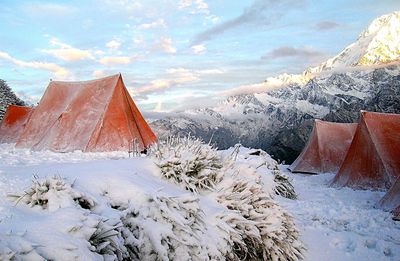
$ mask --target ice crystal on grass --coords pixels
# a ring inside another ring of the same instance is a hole
[[[60,208],[76,204],[87,209],[91,208],[95,205],[94,200],[88,197],[74,189],[73,186],[60,176],[47,177],[46,179],[42,180],[37,177],[39,176],[33,176],[31,187],[23,193],[16,195],[7,195],[18,204],[19,203],[23,203],[31,207],[39,206],[50,211],[54,211]]]
[[[207,144],[205,144],[200,140],[189,136],[184,138],[178,137],[171,137],[166,140],[155,145],[150,151],[150,155],[156,158],[157,162],[156,163],[160,168],[161,172],[164,177],[184,186],[188,190],[192,192],[197,192],[200,190],[211,190],[220,180],[219,170],[222,166],[221,160],[215,148]]]
[[[204,221],[204,214],[201,210],[199,204],[199,199],[193,195],[189,195],[184,197],[177,197],[155,196],[149,199],[148,204],[141,207],[132,206],[124,211],[124,215],[121,221],[125,224],[121,229],[129,250],[139,260],[209,260],[208,256],[208,252],[202,239],[206,229]]]
[[[289,199],[297,199],[297,195],[291,182],[289,178],[277,169],[273,171],[274,176],[274,180],[276,184],[274,188],[274,190],[276,194]]]
[[[271,158],[271,156],[264,151],[259,149],[242,149],[246,152],[241,152],[241,145],[237,144],[233,149],[230,155],[226,156],[226,160],[235,163],[243,163],[249,165],[255,169],[261,174],[265,177],[265,175],[273,175],[272,187],[274,194],[287,198],[292,199],[296,199],[297,197],[296,193],[290,179],[279,170],[278,162]]]
[[[218,191],[216,195],[216,200],[233,212],[225,212],[221,218],[228,223],[235,232],[234,238],[238,238],[240,234],[241,240],[235,239],[233,246],[234,260],[298,260],[302,258],[303,244],[298,240],[299,235],[291,216],[286,213],[263,189],[261,178],[256,176],[254,171],[252,176],[247,173],[240,173],[243,169],[233,166],[230,170],[232,174],[227,176],[217,187]],[[229,169],[225,172],[229,173]]]
[[[123,260],[130,257],[127,250],[124,245],[124,240],[121,235],[120,230],[122,223],[119,221],[113,224],[109,224],[110,222],[106,220],[99,220],[99,222],[97,223],[95,232],[92,234],[89,240],[90,244],[95,247],[95,251],[105,257],[109,260]]]

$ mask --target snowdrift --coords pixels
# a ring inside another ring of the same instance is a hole
[[[298,260],[302,258],[304,249],[291,216],[275,202],[276,194],[284,194],[291,190],[290,183],[278,169],[276,162],[263,152],[238,147],[227,151],[219,152],[193,139],[186,140],[161,144],[147,157],[126,158],[127,154],[115,153],[93,154],[71,153],[62,156],[51,152],[41,152],[16,149],[2,153],[9,161],[0,163],[0,259],[65,260],[75,259],[80,260],[227,260]],[[28,178],[33,173],[37,174],[30,183]]]

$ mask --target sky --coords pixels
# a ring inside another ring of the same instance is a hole
[[[238,87],[262,82],[269,77],[285,73],[299,73],[310,66],[315,66],[338,53],[357,39],[358,35],[378,16],[400,10],[400,0],[236,0],[135,0],[106,0],[32,1],[2,0],[0,7],[0,79],[6,80],[9,86],[22,98],[32,103],[38,103],[50,80],[83,81],[121,73],[127,88],[142,112],[167,112],[202,106],[209,106],[224,98],[223,93]]]

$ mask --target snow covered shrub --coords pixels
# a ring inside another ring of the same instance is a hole
[[[31,243],[23,238],[24,235],[20,235],[11,233],[0,233],[0,260],[43,260],[47,260],[41,256],[36,250],[39,245]]]
[[[128,252],[124,245],[124,240],[121,235],[120,228],[123,225],[119,221],[113,224],[109,224],[110,221],[99,220],[96,226],[96,230],[91,236],[89,240],[90,244],[95,248],[94,252],[101,254],[107,260],[123,260],[129,257]]]
[[[21,202],[31,207],[39,206],[50,211],[54,211],[60,208],[77,204],[83,208],[90,209],[95,205],[94,200],[84,195],[84,194],[73,189],[73,184],[68,183],[64,178],[58,176],[48,177],[44,180],[40,180],[37,176],[33,176],[31,187],[26,191],[22,194],[18,195],[9,195],[9,197],[17,203]]]
[[[287,176],[283,174],[282,173],[279,169],[275,169],[277,170],[273,170],[274,178],[276,185],[274,188],[274,190],[276,194],[289,199],[297,199],[297,195],[292,184]]]
[[[131,257],[136,260],[209,260],[208,251],[205,247],[205,242],[202,242],[203,235],[206,231],[206,227],[203,219],[204,215],[199,206],[199,199],[193,195],[178,197],[155,196],[149,198],[148,204],[139,207],[131,206],[123,213],[122,221],[124,225],[121,229],[126,245]]]
[[[201,140],[188,136],[183,138],[179,137],[169,137],[166,141],[158,143],[150,149],[150,155],[156,158],[158,165],[164,178],[170,179],[179,184],[181,184],[189,191],[197,193],[199,189],[202,190],[211,190],[220,180],[219,170],[222,168],[222,161],[215,148],[214,148],[208,144],[204,144]]]
[[[269,154],[262,150],[258,149],[252,149],[242,148],[240,144],[236,144],[231,153],[227,158],[228,161],[232,161],[249,165],[256,169],[259,173],[265,177],[265,175],[273,175],[273,190],[275,194],[287,198],[292,199],[296,199],[297,197],[296,193],[290,179],[279,170],[278,162],[273,159]]]
[[[229,170],[234,174],[226,177],[217,187],[218,191],[216,195],[216,201],[239,214],[243,217],[226,212],[222,218],[224,220],[241,236],[245,246],[239,242],[234,242],[234,260],[298,260],[302,258],[302,252],[304,248],[298,238],[299,234],[291,217],[281,208],[272,199],[263,189],[261,178],[255,178],[245,173],[240,174],[241,168],[233,167]]]
[[[258,249],[262,247],[262,242],[260,234],[258,229],[254,222],[245,218],[241,213],[235,210],[230,211],[226,211],[218,215],[217,218],[221,221],[218,229],[221,229],[220,233],[226,233],[225,240],[227,240],[227,245],[230,247],[231,251],[227,252],[225,256],[227,260],[253,260],[257,259],[258,253]],[[222,223],[225,226],[221,226]]]

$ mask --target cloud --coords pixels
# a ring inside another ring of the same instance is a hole
[[[340,26],[341,25],[337,23],[332,21],[322,21],[316,24],[316,29],[320,31],[330,30],[336,28]]]
[[[200,45],[195,45],[191,46],[191,48],[194,54],[201,54],[205,53],[206,49],[206,47],[202,44],[198,44]]]
[[[17,91],[16,94],[19,98],[29,105],[36,105],[40,100],[42,96],[43,95],[31,95],[23,91]]]
[[[76,48],[64,43],[55,38],[50,39],[50,44],[53,46],[59,47],[60,48],[52,49],[42,49],[41,51],[59,59],[66,61],[75,61],[89,59],[94,59],[94,58],[89,50],[83,50]]]
[[[39,3],[35,1],[30,3],[23,6],[24,11],[25,11],[30,14],[34,15],[47,16],[51,15],[52,16],[64,16],[69,15],[77,11],[78,10],[77,8],[66,5],[55,3]]]
[[[94,72],[93,70],[92,76],[96,78],[101,78],[105,76],[106,76],[106,74],[104,70],[95,70]]]
[[[165,23],[164,19],[160,18],[161,19],[158,19],[150,23],[141,24],[138,28],[141,29],[147,29],[160,28],[164,28],[166,27],[166,23]]]
[[[304,5],[304,0],[255,0],[252,5],[244,10],[242,14],[230,20],[220,23],[209,29],[196,35],[194,39],[193,38],[193,43],[196,44],[209,40],[216,36],[233,29],[243,25],[258,25],[256,24],[266,25],[270,24],[285,15],[290,9],[297,8]]]
[[[108,56],[100,59],[99,62],[100,63],[104,65],[111,65],[124,64],[128,64],[132,62],[132,58],[127,56]]]
[[[155,48],[164,51],[166,53],[172,54],[176,53],[177,50],[176,49],[173,45],[172,39],[168,37],[161,37],[159,41],[156,45]]]
[[[278,59],[291,57],[307,59],[319,58],[323,57],[323,54],[319,51],[313,48],[308,47],[302,48],[298,48],[286,46],[282,46],[273,50],[261,57],[263,59]]]
[[[3,59],[11,62],[18,66],[23,67],[37,69],[42,69],[53,72],[56,76],[63,79],[68,77],[70,72],[66,69],[60,66],[53,63],[42,62],[32,61],[34,62],[29,62],[17,59],[9,55],[8,53],[0,51],[0,59]]]
[[[144,44],[145,41],[143,36],[141,35],[136,35],[135,37],[134,35],[133,41],[135,45],[140,45]]]
[[[106,47],[107,47],[113,50],[118,50],[121,45],[121,42],[118,40],[114,39],[106,43]]]
[[[160,100],[156,105],[154,109],[153,108],[153,112],[162,112],[162,103]]]
[[[203,76],[210,75],[214,75],[223,74],[225,71],[218,69],[213,69],[193,70],[179,67],[177,68],[170,68],[165,71],[165,75],[161,79],[157,79],[152,81],[151,82],[133,90],[134,95],[139,95],[143,96],[146,94],[164,91],[171,88],[184,86],[186,84],[197,82],[201,80]]]
[[[198,75],[190,70],[183,68],[171,68],[166,70],[166,77],[163,79],[159,79],[151,81],[150,84],[145,85],[134,90],[135,95],[150,93],[158,91],[167,89],[172,87],[181,85],[186,83],[195,82],[199,80]]]
[[[210,13],[209,8],[207,3],[206,3],[202,0],[181,0],[179,3],[178,8],[181,9],[186,9],[192,7],[194,7],[192,13],[203,13],[208,14]]]
[[[224,96],[228,97],[230,96],[242,94],[259,93],[267,91],[269,89],[274,89],[274,87],[269,88],[264,85],[266,84],[262,83],[258,83],[254,84],[250,84],[242,85],[238,87],[223,91],[218,94]]]
[[[104,2],[107,6],[107,9],[112,11],[117,10],[122,10],[129,13],[140,10],[143,8],[143,3],[142,5],[141,1],[129,0],[104,0]]]

